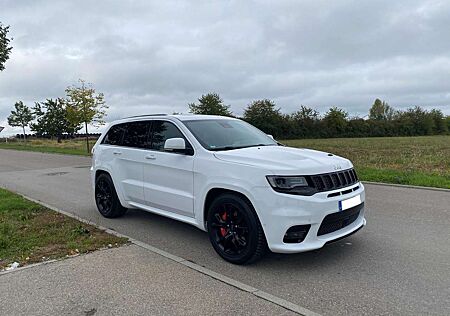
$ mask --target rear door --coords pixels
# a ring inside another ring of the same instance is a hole
[[[120,181],[121,175],[117,174],[116,173],[119,168],[120,160],[120,154],[122,151],[121,145],[124,133],[126,128],[126,124],[118,124],[111,126],[100,144],[101,150],[96,151],[96,160],[102,163],[96,163],[102,165],[105,169],[109,171],[119,194],[119,196],[122,191],[122,187]]]
[[[126,200],[143,204],[145,202],[143,188],[143,163],[146,150],[149,146],[148,139],[149,128],[150,124],[146,121],[138,121],[134,122],[125,123],[124,130],[124,134],[120,146],[113,150],[113,154],[115,157],[114,171],[113,172],[116,178],[116,181],[120,182],[121,190],[125,199]]]
[[[194,156],[182,153],[164,152],[164,144],[167,139],[179,137],[184,138],[188,148],[193,148],[183,134],[173,122],[161,120],[154,120],[152,124],[151,139],[151,145],[144,158],[144,196],[147,205],[153,207],[182,215],[193,217],[193,164]]]

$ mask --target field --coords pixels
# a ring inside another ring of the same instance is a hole
[[[426,136],[422,137],[354,138],[320,139],[294,140],[281,141],[288,146],[309,148],[333,153],[350,159],[354,164],[361,180],[392,183],[425,186],[446,188],[450,189],[450,136]]]
[[[361,179],[368,181],[446,188],[450,189],[450,136],[426,136],[422,137],[395,137],[373,138],[353,138],[285,140],[280,142],[290,146],[315,149],[333,153],[350,159],[354,164]],[[79,155],[87,155],[86,146],[83,139],[67,140],[59,144],[55,141],[49,140],[29,140],[26,144],[19,142],[0,143],[0,148],[4,148]],[[95,144],[93,139],[91,145]]]
[[[126,238],[121,238],[108,234],[103,231],[51,210],[25,199],[18,195],[0,188],[0,270],[4,268],[9,264],[16,261],[22,265],[84,253],[101,248],[120,245],[127,242]]]
[[[0,149],[10,149],[31,151],[42,152],[55,153],[77,155],[89,155],[86,146],[86,139],[81,139],[63,140],[59,144],[56,140],[42,139],[30,139],[26,142],[20,141],[15,140],[6,142],[4,140],[0,142]],[[90,139],[90,150],[95,143],[96,139]]]

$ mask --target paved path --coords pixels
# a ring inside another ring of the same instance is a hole
[[[197,263],[217,272],[317,312],[327,315],[421,315],[425,314],[440,315],[449,314],[450,308],[450,193],[446,192],[375,185],[366,185],[368,226],[351,237],[330,245],[318,251],[292,255],[271,254],[255,265],[247,266],[237,266],[226,263],[215,254],[205,233],[191,226],[141,211],[133,210],[121,219],[108,220],[100,216],[94,207],[89,177],[90,158],[82,157],[0,150],[0,185],[80,216]]]
[[[134,245],[105,250],[65,260],[11,272],[0,276],[0,290],[1,296],[0,315],[150,315],[213,315],[225,310],[231,314],[254,315],[296,315],[279,306],[223,283]]]

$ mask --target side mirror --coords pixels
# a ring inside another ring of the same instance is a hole
[[[268,137],[272,139],[274,139],[274,137],[272,135],[268,134],[267,135]]]
[[[186,151],[186,147],[185,140],[182,138],[170,138],[165,141],[164,148],[165,151],[180,152],[184,152]]]

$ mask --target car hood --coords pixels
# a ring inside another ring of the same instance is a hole
[[[308,149],[287,147],[283,146],[263,146],[259,147],[253,147],[238,149],[216,152],[214,154],[216,158],[224,161],[256,167],[272,171],[275,174],[283,175],[288,174],[300,174],[304,175],[325,173],[352,168],[352,163],[347,159],[324,152]]]

